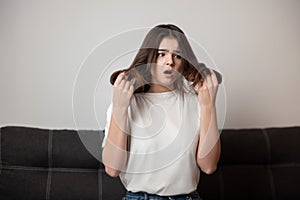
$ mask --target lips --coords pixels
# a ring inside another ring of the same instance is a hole
[[[173,74],[173,70],[166,70],[165,69],[164,74]]]

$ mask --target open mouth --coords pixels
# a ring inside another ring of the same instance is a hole
[[[165,69],[164,74],[173,74],[173,70],[166,70]]]

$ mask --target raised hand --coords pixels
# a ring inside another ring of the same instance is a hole
[[[127,109],[130,104],[131,99],[133,95],[134,89],[134,88],[131,82],[127,80],[127,75],[126,77],[125,72],[123,72],[119,74],[113,86],[113,106],[115,109],[119,109],[124,110],[122,109]]]
[[[213,70],[210,69],[210,73],[209,75],[206,71],[206,75],[203,81],[199,83],[198,88],[198,97],[201,106],[210,107],[214,107],[215,105],[216,98],[218,89],[218,81],[216,75]]]

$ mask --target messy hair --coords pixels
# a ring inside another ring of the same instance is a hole
[[[156,62],[158,55],[158,49],[161,42],[164,38],[168,37],[176,39],[178,42],[180,51],[180,55],[182,59],[181,66],[181,75],[189,82],[191,87],[195,87],[203,78],[199,72],[207,67],[203,63],[199,63],[183,31],[178,27],[172,24],[162,24],[156,26],[150,30],[146,36],[133,61],[130,66],[126,69],[119,70],[115,72],[110,76],[110,81],[113,85],[117,77],[120,73],[125,71],[125,73],[128,77],[128,79],[135,79],[134,86],[134,93],[146,92],[150,89],[151,79],[152,81],[151,69]],[[179,78],[174,83],[174,88],[182,91],[184,87],[183,79]]]

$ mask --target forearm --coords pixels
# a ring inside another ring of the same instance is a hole
[[[113,108],[113,109],[110,126],[108,130],[108,133],[107,140],[104,147],[102,156],[105,167],[106,172],[111,176],[116,177],[120,172],[126,166],[127,158],[127,143],[128,137],[127,132],[128,134],[127,121],[127,110],[122,110]]]
[[[214,105],[209,107],[204,107],[201,109],[201,113],[200,126],[201,127],[197,152],[197,162],[202,171],[209,174],[213,173],[216,169],[218,161],[219,161],[221,150],[220,144],[219,133],[217,123],[216,109]]]

